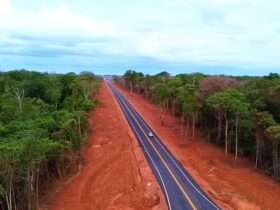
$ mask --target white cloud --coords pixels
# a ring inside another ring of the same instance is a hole
[[[11,9],[10,1],[8,0],[0,0],[0,14],[6,13],[10,11],[9,10]]]
[[[178,0],[174,2],[185,11],[185,15],[180,14],[172,18],[176,24],[175,28],[171,26],[166,30],[160,30],[154,33],[148,33],[142,36],[138,44],[138,52],[143,55],[147,54],[154,57],[175,62],[179,62],[222,65],[231,65],[247,67],[280,67],[280,60],[276,58],[280,49],[280,26],[279,22],[280,14],[275,8],[278,3],[274,1],[275,4],[268,4],[267,2],[246,0],[225,1],[219,0],[210,1],[200,0],[194,0],[184,1]]]
[[[249,66],[253,68],[257,66],[280,67],[280,59],[277,59],[280,48],[280,31],[279,12],[280,4],[275,0],[271,0],[270,3],[259,0],[178,0],[171,1],[167,0],[155,0],[152,5],[157,7],[152,7],[150,1],[144,0],[134,5],[126,0],[118,3],[118,8],[107,8],[112,4],[107,0],[102,12],[111,14],[103,17],[94,13],[85,16],[80,10],[76,10],[63,4],[58,7],[39,8],[38,10],[16,9],[9,0],[0,0],[0,44],[5,46],[4,53],[13,47],[12,51],[23,54],[36,48],[46,49],[46,53],[52,53],[56,50],[60,53],[65,53],[87,55],[94,53],[122,56],[149,57],[158,60],[179,63],[194,63],[202,65],[216,65]],[[85,4],[84,7],[90,7],[94,8],[96,3],[90,5]]]
[[[16,32],[30,34],[34,34],[40,36],[54,35],[67,36],[73,36],[77,35],[87,37],[93,36],[98,37],[102,37],[111,36],[115,34],[113,27],[108,23],[104,21],[101,21],[78,14],[66,8],[57,8],[53,9],[43,9],[39,11],[19,11],[12,9],[0,14],[0,30],[3,32]]]

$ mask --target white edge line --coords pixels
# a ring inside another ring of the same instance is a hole
[[[219,209],[215,203],[214,203],[205,196],[191,181],[178,165],[177,163],[174,159],[169,153],[166,149],[162,144],[162,143],[157,136],[157,135],[155,136],[161,147],[168,156],[176,166],[179,170],[181,173],[193,187],[198,193],[210,203],[217,209]],[[141,120],[146,123],[143,119],[144,119],[141,114],[134,109],[130,103],[128,103],[133,109],[134,112],[138,114],[140,114],[138,115],[142,118]],[[148,123],[147,125],[151,128],[150,130],[155,134],[156,134],[152,128]]]
[[[216,208],[218,209],[216,205],[203,194],[191,181],[178,165],[178,164],[174,159],[169,153],[166,149],[162,144],[162,143],[158,137],[156,136],[154,136],[157,141],[158,142],[160,146],[168,156],[175,165],[177,168],[181,173],[193,187],[198,193],[210,203]],[[143,121],[143,117],[139,114],[141,117]],[[137,113],[139,113],[136,110],[134,111]],[[153,130],[151,131],[154,133],[156,133]]]
[[[149,157],[152,163],[152,164],[156,170],[159,176],[165,192],[168,204],[169,209],[172,210],[172,208],[170,202],[169,196],[164,182],[162,178],[161,174],[155,163],[153,159],[149,153],[146,149],[145,145],[144,144],[141,139],[142,138],[139,138],[143,146],[143,148],[145,152]],[[139,137],[140,137],[139,133],[138,132],[133,124],[134,123],[131,123],[132,127],[133,127],[135,132],[136,132]],[[128,119],[127,120],[128,122]]]
[[[160,172],[154,161],[152,157],[147,150],[145,146],[145,145],[140,137],[140,135],[137,130],[133,124],[132,122],[131,124],[134,129],[134,130],[137,134],[143,146],[143,148],[146,153],[149,157],[151,161],[159,176],[161,181],[164,188],[165,193],[167,198],[169,209],[172,210],[170,202],[169,197],[165,184],[163,180]]]

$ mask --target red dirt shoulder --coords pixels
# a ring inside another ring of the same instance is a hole
[[[100,104],[95,111],[90,113],[89,122],[93,129],[90,135],[88,144],[83,154],[84,162],[79,174],[74,177],[65,184],[60,186],[55,194],[48,204],[48,209],[53,210],[131,210],[129,209],[143,210],[150,209],[155,210],[166,209],[164,198],[156,181],[137,143],[121,113],[107,86],[103,83],[98,97]]]

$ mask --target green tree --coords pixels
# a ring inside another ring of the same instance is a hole
[[[256,158],[255,167],[259,167],[258,166],[260,162],[261,166],[264,164],[265,158],[265,150],[266,140],[265,142],[266,137],[265,132],[266,134],[266,129],[272,126],[276,125],[276,123],[273,117],[270,113],[266,112],[257,112],[254,117],[255,128],[256,132]]]
[[[87,112],[95,106],[95,96],[99,88],[100,80],[98,77],[91,75],[78,75],[71,73],[65,75],[51,74],[23,71],[12,71],[0,73],[0,209],[6,209],[10,210],[21,209],[37,209],[39,191],[48,184],[48,180],[61,176],[71,168],[75,168],[78,163],[80,151],[85,141],[87,134]]]
[[[235,159],[237,158],[238,154],[238,140],[240,119],[246,114],[248,114],[249,110],[249,104],[247,103],[245,95],[240,92],[240,91],[232,89],[221,92],[219,92],[211,96],[207,99],[209,106],[215,109],[219,116],[223,116],[225,121],[225,152],[227,155],[228,151],[228,133],[230,120],[233,119],[235,126]]]
[[[272,141],[273,151],[273,172],[275,177],[279,177],[280,173],[280,169],[279,154],[280,135],[280,125],[278,124],[279,125],[270,126],[270,127],[266,129],[266,133],[271,141]]]

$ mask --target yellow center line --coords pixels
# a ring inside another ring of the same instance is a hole
[[[126,104],[127,103],[124,103],[126,107],[130,113],[133,119],[134,119],[138,126],[141,130],[145,136],[150,145],[151,145],[163,163],[169,172],[172,177],[183,194],[184,196],[187,200],[191,206],[194,210],[198,210],[197,209],[195,205],[192,201],[188,194],[186,193],[184,189],[180,183],[177,179],[176,177],[169,167],[167,163],[163,158],[162,156],[154,145],[150,141],[150,139],[145,132],[143,128],[138,121],[129,108]]]

